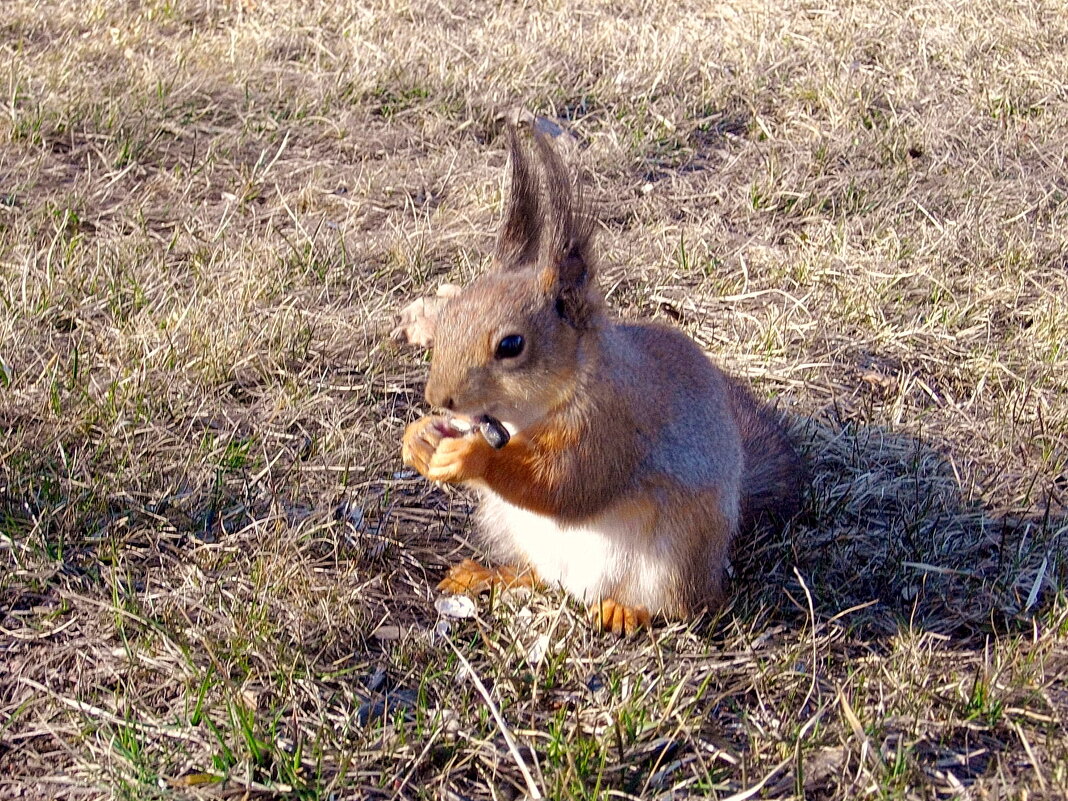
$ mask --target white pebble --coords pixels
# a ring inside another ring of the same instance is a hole
[[[476,607],[474,602],[470,597],[462,595],[452,595],[448,596],[440,596],[435,601],[435,607],[440,614],[447,618],[454,618],[461,619],[474,617],[476,613]]]

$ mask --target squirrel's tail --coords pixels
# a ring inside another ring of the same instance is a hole
[[[731,378],[729,382],[732,407],[741,435],[745,461],[743,477],[740,519],[740,530],[746,532],[763,521],[777,526],[784,523],[799,511],[807,478],[805,467],[774,411],[757,402],[745,387]]]

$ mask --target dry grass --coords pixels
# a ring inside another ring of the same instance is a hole
[[[7,0],[0,29],[0,798],[510,798],[533,790],[558,798],[1033,798],[1068,793],[1068,617],[1065,496],[1068,491],[1068,16],[1062,2],[862,2],[610,3],[573,11],[566,3],[390,3]],[[621,642],[592,634],[560,593],[498,599],[440,633],[431,588],[444,565],[464,554],[469,498],[399,474],[399,433],[421,408],[422,355],[393,348],[383,336],[403,300],[480,271],[499,211],[505,173],[497,114],[516,102],[563,119],[579,138],[603,220],[604,286],[621,314],[669,317],[791,414],[815,472],[808,510],[787,534],[737,545],[733,604],[718,619]]]

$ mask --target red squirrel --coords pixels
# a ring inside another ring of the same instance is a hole
[[[764,518],[785,521],[799,510],[804,483],[802,463],[774,413],[718,367],[683,332],[657,323],[620,321],[610,316],[595,285],[594,221],[582,202],[581,190],[546,136],[510,128],[511,193],[491,270],[463,290],[451,286],[402,317],[419,342],[434,344],[425,400],[441,412],[409,424],[403,436],[402,460],[430,480],[471,486],[481,497],[477,535],[499,566],[487,568],[469,559],[453,567],[438,587],[445,592],[476,593],[497,584],[556,584],[587,605],[592,622],[602,630],[628,634],[647,626],[655,615],[679,620],[723,603],[724,571],[731,540]]]

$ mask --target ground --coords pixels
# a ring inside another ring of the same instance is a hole
[[[688,798],[1041,798],[1068,794],[1068,467],[1068,12],[1060,0],[681,2],[368,3],[280,0],[6,0],[0,41],[0,798]],[[813,474],[804,514],[787,529],[736,543],[729,605],[717,616],[623,640],[590,632],[577,605],[553,590],[481,599],[472,618],[441,618],[433,588],[448,564],[470,556],[470,495],[428,484],[402,469],[398,448],[404,425],[422,413],[426,355],[387,336],[403,303],[484,270],[507,185],[502,117],[516,105],[557,120],[572,135],[597,215],[602,285],[615,312],[675,323],[786,415]]]

